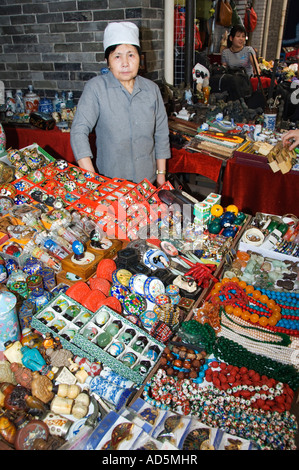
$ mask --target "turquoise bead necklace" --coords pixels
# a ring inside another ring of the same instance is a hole
[[[258,287],[254,287],[258,290],[263,294],[267,295],[269,299],[273,299],[281,309],[281,313],[282,317],[278,322],[275,327],[268,327],[270,330],[288,334],[291,336],[299,336],[299,292],[284,292],[273,290]]]

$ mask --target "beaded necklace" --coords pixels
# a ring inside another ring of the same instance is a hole
[[[270,331],[264,328],[251,325],[247,322],[241,318],[233,315],[228,314],[223,308],[220,309],[221,315],[221,324],[231,328],[236,331],[241,335],[249,338],[253,341],[265,343],[273,345],[285,346],[289,346],[291,344],[291,340],[289,336],[283,333],[278,333]]]
[[[195,416],[199,421],[209,426],[220,429],[226,432],[254,442],[262,449],[285,450],[296,450],[295,437],[297,429],[296,417],[288,411],[280,413],[276,411],[272,412],[246,406],[246,404],[233,399],[232,395],[211,385],[204,387],[198,385],[188,379],[178,380],[174,377],[168,377],[165,372],[160,368],[144,387],[143,399],[159,409],[172,410],[180,414]]]
[[[223,305],[227,313],[232,314],[254,325],[258,325],[274,332],[280,333],[284,333],[291,336],[299,336],[299,293],[293,293],[277,292],[248,285],[245,281],[241,281],[237,278],[230,279],[224,278],[221,282],[216,283],[210,295],[210,300],[213,305]]]
[[[265,356],[272,359],[282,363],[292,365],[292,355],[296,350],[291,349],[287,347],[275,345],[263,344],[257,344],[256,341],[239,334],[229,328],[222,325],[219,335],[236,342],[241,345],[247,350],[258,355]]]
[[[272,377],[276,380],[286,383],[295,391],[299,385],[299,374],[297,369],[292,365],[280,363],[276,360],[249,351],[240,344],[230,339],[219,336],[217,337],[212,327],[207,323],[201,324],[195,320],[189,320],[182,323],[179,331],[179,335],[189,340],[189,342],[194,341],[202,347],[208,354],[212,354],[217,358],[225,362],[239,367],[244,366],[255,370],[262,375]]]

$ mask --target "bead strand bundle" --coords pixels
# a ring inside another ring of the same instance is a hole
[[[295,416],[288,411],[281,412],[275,411],[267,411],[260,408],[253,408],[237,399],[230,394],[211,385],[202,387],[188,379],[180,380],[174,377],[168,377],[165,371],[159,369],[144,388],[144,400],[161,409],[171,410],[181,414],[194,416],[203,424],[220,429],[226,432],[254,442],[262,449],[285,450],[296,450],[295,437],[297,425]]]
[[[231,401],[235,401],[250,407],[263,409],[265,411],[272,411],[283,412],[290,409],[294,395],[294,391],[286,384],[279,382],[272,378],[258,374],[255,370],[242,367],[241,368],[216,361],[211,361],[205,373],[205,378],[207,382],[211,382],[217,389],[224,390],[231,396]]]
[[[221,330],[218,335],[239,343],[247,350],[258,355],[262,355],[282,363],[292,365],[295,367],[299,368],[299,364],[296,364],[295,357],[296,349],[279,344],[279,338],[282,339],[277,335],[273,334],[273,343],[270,342],[270,331],[259,329],[247,329],[238,322],[238,317],[235,322],[232,317],[224,312],[222,312],[221,319]]]
[[[222,336],[216,335],[212,327],[207,323],[201,324],[195,320],[189,320],[182,323],[178,332],[182,339],[187,341],[192,344],[198,344],[209,354],[213,354],[216,358],[225,362],[239,367],[243,366],[248,368],[252,368],[262,375],[266,375],[275,379],[281,382],[286,383],[295,391],[299,385],[299,371],[292,365],[282,363],[277,360],[266,357],[255,353],[248,350],[243,346],[237,342]]]
[[[226,312],[241,318],[251,324],[263,327],[275,332],[280,332],[292,336],[299,336],[299,294],[291,292],[290,293],[273,291],[252,286],[241,280],[236,277],[231,279],[223,278],[222,281],[215,284],[211,292],[209,301],[214,305],[220,305],[224,306]]]
[[[256,290],[252,285],[247,285],[245,281],[241,281],[237,278],[227,279],[229,278],[225,278],[220,282],[215,284],[214,289],[212,290],[210,300],[212,304],[224,305],[227,312],[243,318],[244,320],[249,321],[253,324],[258,324],[263,327],[270,326],[275,326],[281,318],[281,310],[280,308],[273,299],[269,299],[266,295],[262,295],[260,291]]]

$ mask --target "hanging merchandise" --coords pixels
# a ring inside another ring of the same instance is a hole
[[[245,12],[244,23],[245,28],[248,33],[254,31],[257,25],[257,15],[254,9],[253,10],[252,2],[248,2]]]
[[[233,11],[229,1],[227,0],[219,0],[218,3],[217,18],[216,23],[219,25],[226,27],[230,27],[232,24],[232,15]]]
[[[243,22],[240,16],[239,16],[235,1],[233,0],[231,0],[230,3],[230,4],[232,8],[232,26],[237,26],[239,25],[244,26]]]
[[[176,46],[183,47],[185,46],[185,22],[186,24],[185,15],[185,8],[177,6],[175,6],[174,21],[174,41]],[[202,48],[202,41],[201,41],[199,29],[197,24],[194,24],[194,47],[197,51]]]
[[[206,20],[210,19],[213,15],[214,11],[213,8],[213,4],[212,0],[197,0],[196,5],[196,17],[200,19]]]

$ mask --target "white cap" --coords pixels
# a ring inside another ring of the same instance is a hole
[[[109,23],[104,32],[104,38],[103,40],[104,50],[113,45],[125,44],[129,44],[140,47],[139,36],[139,29],[134,23],[130,22],[113,22]]]

